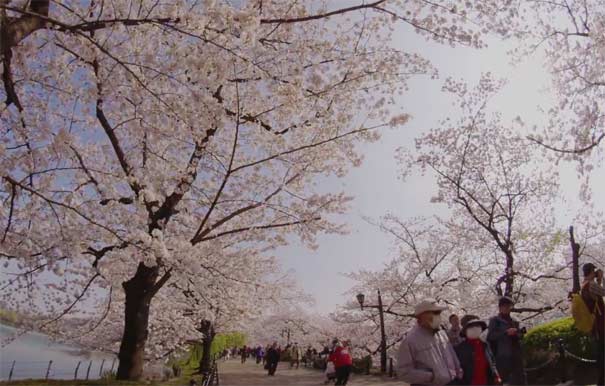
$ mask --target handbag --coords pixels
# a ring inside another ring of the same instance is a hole
[[[335,371],[335,366],[333,362],[327,362],[327,364],[325,372],[326,375],[333,374],[334,374],[336,370]]]

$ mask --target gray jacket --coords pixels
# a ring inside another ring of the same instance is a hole
[[[441,330],[435,333],[417,325],[409,331],[406,337],[402,342],[397,353],[397,374],[399,378],[412,385],[434,385],[436,386],[445,385],[449,383],[461,374],[461,368],[456,354],[445,332]]]

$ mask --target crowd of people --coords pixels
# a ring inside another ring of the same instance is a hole
[[[449,316],[450,328],[444,331],[441,318],[442,313],[449,308],[439,304],[433,299],[427,299],[416,305],[414,314],[417,320],[416,325],[409,331],[399,347],[397,358],[397,372],[399,377],[412,385],[492,385],[496,384],[519,385],[527,384],[523,361],[523,353],[521,341],[526,331],[511,315],[515,302],[509,297],[503,295],[498,302],[498,313],[487,322],[474,315],[466,315],[461,318],[454,314]],[[604,343],[605,309],[603,299],[605,292],[603,285],[603,272],[590,263],[583,265],[584,281],[581,288],[581,296],[594,319],[591,335],[596,340],[598,376],[597,385],[602,386],[604,374]]]
[[[449,308],[431,299],[424,300],[415,306],[414,312],[417,322],[406,335],[399,347],[396,357],[398,377],[411,385],[523,385],[527,384],[523,360],[522,339],[527,330],[511,314],[514,307],[514,300],[506,295],[498,300],[498,313],[485,321],[476,315],[465,315],[461,317],[453,313],[448,316],[449,328],[444,326],[441,314]],[[243,364],[250,358],[263,365],[269,376],[274,376],[280,360],[288,358],[291,369],[298,369],[301,363],[310,366],[318,362],[325,366],[326,384],[347,385],[352,369],[353,360],[349,348],[349,341],[335,339],[320,352],[310,346],[304,352],[297,343],[287,345],[283,348],[276,343],[265,346],[235,348],[222,353],[225,359],[240,356]],[[604,340],[605,314],[603,274],[594,264],[588,263],[582,267],[584,278],[579,294],[592,314],[594,321],[591,333],[598,348],[597,359],[598,375],[597,386],[603,386],[604,368]]]
[[[239,357],[243,365],[250,357],[257,364],[262,364],[267,371],[269,376],[273,376],[276,371],[278,362],[287,355],[291,369],[298,369],[302,363],[307,366],[311,366],[314,360],[320,356],[317,350],[309,346],[304,353],[298,343],[288,344],[283,348],[275,342],[264,347],[262,345],[252,346],[235,347],[231,349],[225,349],[221,356],[225,361],[235,357]]]
[[[277,370],[278,364],[282,359],[288,359],[290,369],[299,369],[301,363],[311,368],[317,360],[321,361],[326,367],[326,384],[331,383],[335,383],[335,385],[346,385],[350,375],[352,367],[352,357],[349,351],[349,345],[347,341],[340,341],[335,337],[331,344],[324,347],[323,351],[319,352],[314,348],[309,345],[304,352],[298,343],[289,344],[282,348],[277,342],[263,347],[262,345],[252,346],[235,347],[231,349],[225,349],[221,356],[223,360],[239,357],[243,365],[251,358],[258,365],[262,364],[267,372],[268,376],[274,376]]]

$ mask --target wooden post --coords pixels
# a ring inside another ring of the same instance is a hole
[[[45,380],[48,380],[50,373],[51,366],[53,362],[54,361],[50,360],[48,366],[45,378]]]
[[[13,360],[11,368],[9,374],[8,378],[8,382],[10,382],[12,378],[13,374],[16,361],[14,360]]]
[[[573,282],[572,289],[572,293],[579,293],[580,291],[579,263],[580,248],[580,244],[575,241],[574,233],[574,229],[571,225],[569,228],[570,242],[572,250],[572,276]]]
[[[113,373],[114,368],[115,364],[115,360],[116,362],[115,357],[112,362],[111,369],[110,368],[110,373]]]
[[[74,380],[77,380],[77,377],[80,365],[81,365],[81,361],[79,361],[76,367],[74,375]]]
[[[393,358],[389,358],[389,377],[392,378],[394,377],[394,371],[393,362]]]
[[[103,376],[102,375],[102,371],[104,366],[105,360],[106,359],[103,359],[99,370],[99,377]]]
[[[89,375],[91,368],[92,364],[92,360],[91,360],[87,369],[86,378],[86,380],[89,380]]]
[[[560,370],[560,380],[562,384],[566,383],[567,381],[567,369],[565,365],[566,356],[565,343],[563,339],[559,338],[556,342],[558,353],[559,351],[558,366],[557,366]]]

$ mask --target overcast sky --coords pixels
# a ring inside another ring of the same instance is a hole
[[[394,47],[420,53],[431,60],[439,69],[440,79],[432,80],[426,76],[413,79],[409,91],[397,101],[413,118],[406,126],[393,130],[386,130],[379,142],[360,146],[366,160],[361,167],[354,169],[344,178],[331,178],[320,181],[324,189],[344,190],[355,198],[348,214],[335,218],[349,226],[350,234],[343,236],[323,236],[318,239],[319,249],[312,251],[296,243],[276,251],[286,269],[290,269],[304,290],[316,298],[316,311],[331,312],[337,305],[349,300],[345,293],[353,283],[340,274],[365,268],[374,270],[393,257],[391,239],[362,218],[368,216],[376,219],[388,212],[404,217],[447,215],[447,208],[429,203],[429,199],[436,190],[435,179],[431,176],[410,178],[404,182],[399,179],[398,166],[394,158],[397,147],[413,145],[413,139],[432,127],[436,127],[442,118],[459,116],[452,97],[440,91],[443,81],[449,76],[463,78],[472,83],[477,83],[483,71],[508,79],[508,84],[501,94],[492,100],[491,105],[503,112],[505,119],[520,116],[527,122],[539,124],[546,121],[537,111],[538,105],[548,106],[553,97],[548,90],[550,76],[544,71],[543,59],[539,54],[517,65],[512,65],[507,51],[514,47],[512,42],[491,40],[487,49],[477,50],[460,47],[452,48],[428,42],[406,26],[400,25],[395,33]],[[566,165],[562,171],[564,190],[558,218],[560,225],[568,226],[579,204],[574,165]],[[604,169],[600,168],[593,179],[594,198],[598,199],[605,194],[605,186],[601,182],[605,177]],[[596,207],[603,209],[603,203],[597,202]]]

